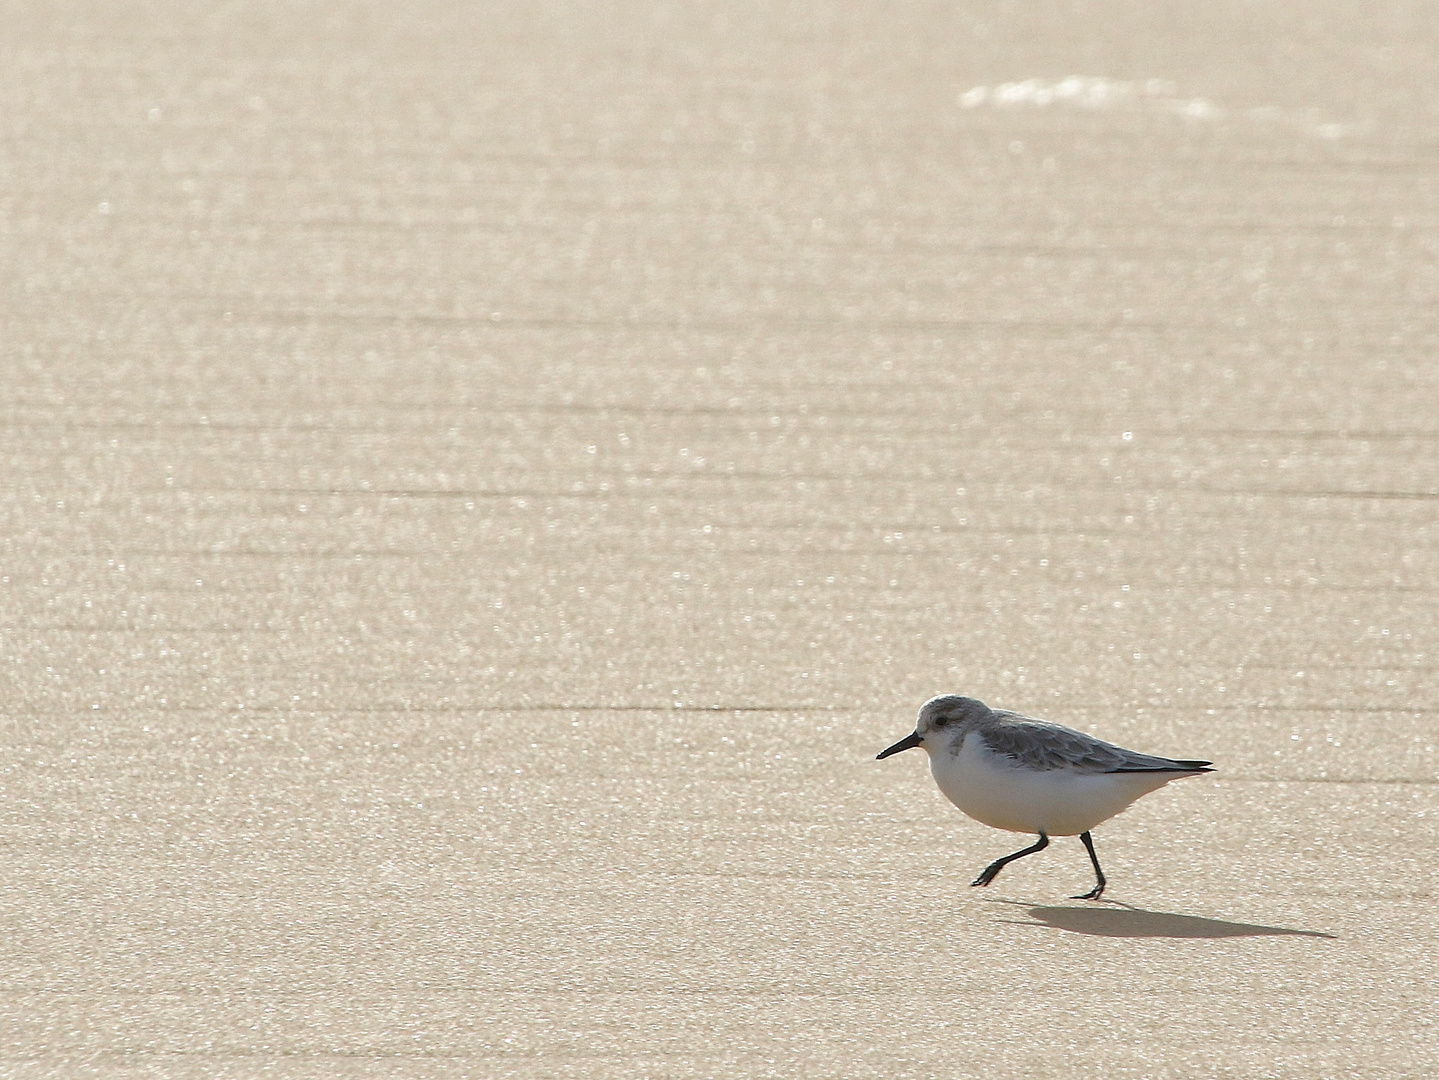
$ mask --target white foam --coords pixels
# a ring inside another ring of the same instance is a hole
[[[965,108],[975,108],[987,104],[998,108],[1062,106],[1097,109],[1151,105],[1195,119],[1212,120],[1222,117],[1223,111],[1203,99],[1183,99],[1176,96],[1177,88],[1172,82],[1156,79],[1139,82],[1073,75],[1054,83],[1036,79],[1002,83],[995,86],[977,86],[958,94],[958,104]]]
[[[957,104],[964,109],[980,108],[1011,109],[1058,107],[1092,110],[1143,110],[1165,114],[1200,123],[1215,123],[1226,119],[1231,113],[1205,98],[1181,96],[1177,84],[1161,79],[1131,81],[1089,76],[1072,75],[1056,82],[1034,79],[972,87],[957,94]],[[1330,140],[1342,138],[1354,131],[1351,126],[1330,122],[1310,111],[1301,113],[1260,106],[1235,115],[1256,122],[1285,124],[1305,131],[1312,136]]]

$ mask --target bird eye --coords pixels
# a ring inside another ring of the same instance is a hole
[[[944,728],[948,723],[950,718],[943,716],[939,716],[934,719],[933,726],[937,728]]]

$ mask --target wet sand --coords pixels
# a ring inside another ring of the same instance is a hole
[[[1103,4],[1087,8],[885,5],[279,7],[99,4],[9,11],[1,53],[0,628],[3,632],[0,1073],[13,1076],[558,1077],[1403,1077],[1434,1068],[1439,828],[1439,151],[1439,16],[1412,5]],[[872,761],[942,691],[1049,717],[1145,752],[1215,759],[1218,773],[1172,785],[1095,831],[1112,904],[1066,900],[1092,882],[1083,848],[1066,838],[977,891],[966,883],[1023,838],[982,828],[941,801],[917,754]]]

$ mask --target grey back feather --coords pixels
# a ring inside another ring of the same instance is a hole
[[[1181,761],[1130,751],[1065,726],[1002,710],[993,710],[991,719],[975,724],[971,730],[993,751],[1013,759],[1018,765],[1042,771],[1064,769],[1092,773],[1171,771],[1206,771],[1207,762]]]

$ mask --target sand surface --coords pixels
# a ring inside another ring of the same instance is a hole
[[[1439,171],[1439,6],[1401,3],[847,3],[184,4],[3,4],[0,116],[0,1076],[17,1077],[950,1078],[1424,1077],[1439,1072]],[[979,826],[942,802],[918,753],[873,761],[941,691],[1053,718],[1142,751],[1216,760],[1217,774],[1172,785],[1096,831],[1113,903],[1069,901],[1092,881],[1082,847],[1068,838],[972,891],[977,870],[1027,841]]]

